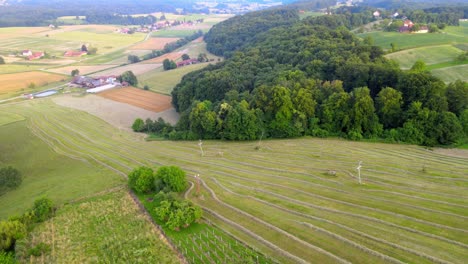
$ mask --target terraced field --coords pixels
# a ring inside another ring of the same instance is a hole
[[[186,196],[204,208],[206,217],[232,234],[282,263],[434,263],[464,263],[468,257],[468,156],[453,157],[416,146],[353,142],[331,139],[313,139],[309,138],[255,142],[235,142],[203,141],[204,156],[202,157],[197,142],[143,141],[140,135],[120,131],[101,120],[86,113],[58,106],[46,99],[0,107],[1,111],[14,112],[25,117],[30,128],[44,141],[61,153],[92,162],[123,176],[139,164],[155,167],[162,165],[178,165],[187,170],[190,178],[197,172],[201,177],[201,193],[197,197],[192,190]],[[356,168],[358,161],[362,161],[361,174],[364,184],[358,185]]]

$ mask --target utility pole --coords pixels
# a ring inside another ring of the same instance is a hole
[[[199,174],[197,174],[195,175],[196,183],[196,195],[198,196],[200,193],[200,178]]]
[[[361,179],[361,167],[362,161],[359,161],[358,167],[356,168],[358,171],[358,178],[359,184],[362,184]]]
[[[200,148],[202,158],[204,155],[203,149],[202,146],[202,141],[200,138],[198,145]]]

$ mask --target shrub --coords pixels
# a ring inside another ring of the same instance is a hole
[[[18,262],[15,259],[13,254],[11,253],[4,252],[0,251],[0,263],[5,264],[14,264]]]
[[[35,200],[32,210],[34,217],[35,222],[42,222],[48,219],[53,216],[54,211],[53,204],[51,200],[47,198],[42,198]]]
[[[7,167],[0,168],[0,194],[1,194],[6,191],[17,188],[22,182],[22,180],[21,173],[15,168],[11,166],[7,166]]]
[[[128,181],[129,187],[137,192],[142,193],[147,193],[155,189],[154,181],[155,183],[155,178],[153,170],[148,167],[142,166],[132,171],[128,176]]]
[[[161,179],[165,186],[169,187],[170,191],[179,192],[184,191],[187,186],[186,174],[183,170],[176,166],[162,166],[164,167],[160,167],[156,173],[156,178]]]
[[[36,256],[37,257],[48,252],[50,252],[51,249],[50,246],[42,242],[41,242],[34,247],[29,249],[28,251],[28,255]]]
[[[8,251],[13,249],[16,242],[16,240],[23,238],[26,234],[26,226],[22,223],[20,221],[14,220],[16,221],[0,221],[0,251]]]

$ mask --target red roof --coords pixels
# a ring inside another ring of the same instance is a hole
[[[35,52],[30,56],[28,56],[28,60],[31,60],[38,59],[44,56],[44,52]]]

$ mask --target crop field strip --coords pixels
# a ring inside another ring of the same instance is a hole
[[[142,142],[139,136],[116,130],[97,118],[78,111],[56,106],[48,100],[39,100],[16,105],[10,110],[28,118],[31,125],[58,150],[114,169],[124,175],[137,165],[179,165],[191,173],[200,173],[206,185],[203,189],[204,200],[191,196],[192,200],[214,213],[206,216],[238,237],[243,238],[275,258],[294,262],[293,258],[276,253],[273,245],[298,258],[310,261],[319,260],[323,263],[340,261],[347,262],[361,262],[366,257],[376,262],[461,263],[467,258],[468,246],[467,198],[468,159],[447,157],[415,146],[351,142],[336,140],[304,139],[263,141],[260,150],[255,150],[256,142],[230,142],[204,141],[205,157],[201,157],[196,142]],[[363,160],[362,176],[366,185],[359,186],[356,182],[356,168],[358,160]],[[336,176],[327,175],[328,170],[336,170]],[[210,190],[217,196],[212,196]]]
[[[121,189],[114,189],[109,192],[93,197],[83,199],[64,206],[54,218],[41,225],[32,232],[28,241],[34,245],[40,242],[48,244],[51,248],[51,252],[39,257],[28,257],[22,243],[29,243],[21,240],[18,254],[22,262],[39,263],[86,263],[98,258],[101,262],[110,263],[117,263],[130,262],[137,263],[150,262],[179,263],[175,254],[159,238],[159,234],[155,229],[141,213],[129,195]]]
[[[98,94],[99,96],[116,101],[133,105],[148,110],[156,112],[161,112],[166,110],[172,108],[171,97],[135,88],[130,88],[126,88],[112,89]]]

